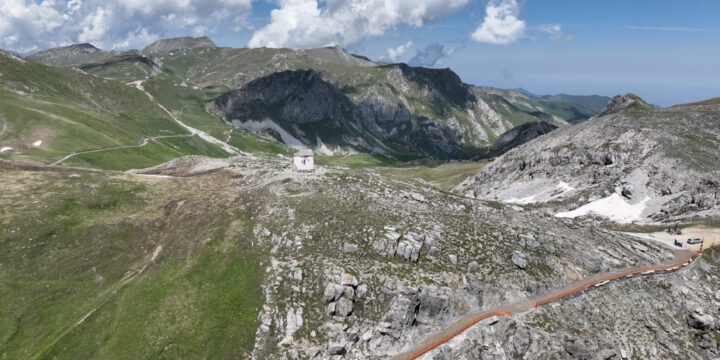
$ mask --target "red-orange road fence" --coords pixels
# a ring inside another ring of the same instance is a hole
[[[551,303],[580,292],[589,288],[590,287],[603,282],[615,280],[626,276],[630,276],[642,273],[660,271],[672,269],[677,269],[681,267],[685,264],[688,264],[694,260],[702,251],[696,251],[694,255],[687,260],[671,265],[651,267],[631,270],[606,276],[595,280],[572,289],[539,301],[534,305],[537,307]]]
[[[441,338],[437,339],[431,343],[416,351],[406,359],[410,360],[414,360],[438,347],[439,346],[449,341],[469,328],[481,321],[495,316],[509,317],[512,314],[510,312],[502,311],[496,311],[494,312],[486,313],[479,316],[466,323],[460,328],[457,329],[451,333]]]
[[[556,301],[587,289],[592,286],[624,277],[644,273],[652,273],[656,271],[671,270],[675,270],[690,264],[698,255],[702,253],[702,250],[697,250],[693,256],[680,262],[670,265],[633,269],[622,272],[609,275],[578,286],[574,288],[536,302],[535,308]],[[474,325],[483,320],[496,316],[508,317],[512,314],[507,311],[495,311],[480,315],[465,323],[459,328],[454,330],[449,334],[435,340],[418,350],[414,351],[403,359],[413,360],[418,358],[452,339]]]

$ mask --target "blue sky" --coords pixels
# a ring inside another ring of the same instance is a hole
[[[720,96],[720,1],[616,0],[593,1],[587,0],[320,0],[188,0],[181,3],[170,0],[86,0],[60,1],[0,0],[0,47],[23,53],[79,42],[89,42],[106,49],[140,48],[159,38],[186,35],[208,35],[221,46],[314,47],[337,44],[353,52],[381,61],[400,61],[421,66],[451,68],[470,84],[508,88],[521,87],[539,94],[558,93],[614,95],[620,93],[633,92],[658,105],[665,106]]]

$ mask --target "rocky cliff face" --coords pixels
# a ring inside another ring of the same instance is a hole
[[[278,131],[276,126],[304,144],[317,148],[323,145],[338,149],[345,147],[354,150],[382,153],[391,155],[400,153],[448,156],[464,156],[462,127],[458,124],[454,127],[441,121],[431,119],[412,113],[405,103],[398,103],[391,86],[373,86],[355,102],[335,85],[325,80],[324,76],[312,70],[297,70],[280,72],[251,81],[240,89],[222,95],[208,106],[209,110],[222,115],[227,121],[250,128],[259,123],[264,123],[264,130]],[[440,82],[446,92],[437,91],[433,96],[444,103],[446,94],[452,94],[452,101],[471,102],[472,98],[466,88],[460,87],[452,88],[453,84]],[[408,68],[408,77],[427,87],[428,77],[414,73]]]
[[[656,111],[639,110],[631,104],[638,104],[637,100],[624,101],[617,97],[609,106],[611,113],[580,124],[560,129],[512,150],[455,189],[470,196],[525,204],[544,203],[560,215],[577,216],[594,214],[620,222],[644,222],[676,219],[717,214],[720,210],[720,194],[717,186],[720,137],[718,107],[712,103],[683,105]]]
[[[277,132],[277,126],[306,145],[318,146],[317,136],[335,150],[370,151],[393,155],[435,156],[448,158],[467,157],[479,154],[499,135],[515,126],[532,120],[543,119],[559,126],[567,125],[563,119],[543,112],[541,106],[526,97],[511,104],[500,96],[464,84],[457,75],[448,69],[430,69],[410,67],[403,63],[370,67],[355,67],[339,72],[336,67],[318,72],[325,83],[322,90],[306,85],[299,87],[288,83],[286,76],[275,72],[259,77],[244,75],[238,82],[242,88],[219,97],[209,108],[228,120],[247,128],[255,128],[258,122],[266,121],[263,128]],[[355,136],[355,141],[327,138],[329,134],[319,134],[317,129],[290,126],[289,124],[320,122],[317,117],[329,112],[334,112],[337,129]],[[268,91],[284,96],[300,88],[315,95],[302,95],[308,99],[328,99],[320,103],[295,102],[296,97],[271,100],[283,110],[278,112],[272,107],[249,106],[249,99],[264,98]],[[344,111],[331,111],[340,102]],[[333,87],[332,96],[327,96],[327,86]],[[293,68],[292,63],[285,63],[281,68]],[[526,100],[533,103],[521,103]]]

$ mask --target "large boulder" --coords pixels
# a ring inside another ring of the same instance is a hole
[[[367,297],[368,288],[366,284],[362,284],[358,286],[356,293],[357,299],[360,301],[364,301]]]
[[[514,251],[512,257],[512,261],[514,265],[520,269],[524,269],[523,270],[527,267],[528,263],[527,255],[519,251]]]
[[[715,318],[711,314],[706,314],[702,308],[697,308],[687,315],[686,320],[689,326],[695,329],[702,330],[709,330],[714,328],[716,324]]]
[[[448,292],[434,287],[422,287],[420,290],[418,311],[416,317],[418,323],[425,324],[435,324],[445,319],[450,314],[450,298]]]
[[[419,258],[420,251],[423,245],[424,240],[424,236],[416,234],[411,233],[406,235],[403,239],[397,246],[396,255],[402,258],[407,261],[413,262],[417,262]]]
[[[335,303],[337,304],[336,309],[336,315],[343,317],[347,317],[351,315],[353,310],[353,300],[342,297]]]
[[[409,291],[403,291],[391,300],[390,309],[387,315],[392,324],[399,328],[413,325],[415,321],[415,316],[418,310],[420,303],[416,289],[415,292]]]
[[[323,298],[324,303],[327,304],[334,301],[338,300],[342,296],[344,292],[344,288],[340,285],[332,283],[329,283],[326,287],[324,291]]]
[[[345,344],[341,343],[330,343],[328,347],[328,354],[331,355],[344,355],[346,352],[346,348]]]

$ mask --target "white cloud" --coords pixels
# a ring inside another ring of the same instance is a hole
[[[103,38],[105,37],[109,27],[109,21],[112,15],[112,11],[102,8],[97,8],[94,12],[85,18],[82,22],[82,31],[78,37],[78,42],[102,42]]]
[[[398,58],[402,55],[413,45],[413,41],[408,41],[406,44],[402,44],[395,48],[388,48],[386,57],[392,61],[392,62],[396,62]]]
[[[146,45],[145,41],[162,37],[188,34],[201,35],[211,34],[217,30],[238,25],[251,8],[253,0],[75,0],[66,1],[46,0],[39,2],[32,0],[0,0],[0,48],[23,52],[81,42],[89,42],[106,49],[115,48],[142,47]]]
[[[408,63],[413,66],[419,66],[432,67],[441,63],[443,58],[450,57],[456,50],[455,46],[450,48],[451,49],[446,50],[444,45],[437,43],[431,43],[425,47],[417,49],[415,56]]]
[[[399,26],[422,26],[426,23],[440,20],[464,8],[470,0],[320,0],[279,0],[279,8],[271,11],[271,22],[254,33],[249,43],[249,47],[282,47],[301,48],[352,44],[370,36],[377,36]]]
[[[486,7],[486,15],[482,24],[473,32],[472,37],[475,41],[503,45],[511,43],[524,38],[526,27],[524,21],[518,18],[520,10],[519,5],[516,0],[491,0]]]
[[[567,41],[572,40],[571,36],[564,34],[561,25],[557,24],[548,24],[544,25],[541,25],[536,28],[539,31],[547,33],[551,39],[556,40],[562,40]]]

